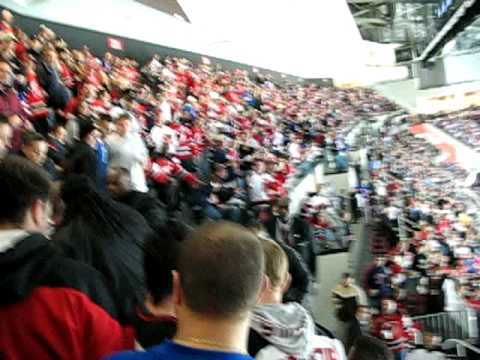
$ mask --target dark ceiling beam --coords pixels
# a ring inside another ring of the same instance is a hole
[[[468,26],[473,23],[480,13],[480,0],[471,0],[475,2],[469,6],[465,11],[462,16],[456,16],[455,13],[439,32],[436,38],[433,39],[421,55],[418,60],[424,62],[436,54],[451,40],[457,36]],[[463,5],[467,6],[469,0],[464,0]]]

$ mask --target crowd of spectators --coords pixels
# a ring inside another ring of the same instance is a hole
[[[450,135],[476,151],[480,151],[480,111],[478,107],[473,106],[466,109],[452,112],[436,114],[431,116],[423,116],[422,120],[432,124],[448,133]]]
[[[356,290],[346,283],[340,285],[334,295],[345,294],[341,316],[349,325],[350,340],[360,334],[370,333],[384,341],[399,359],[403,359],[414,345],[423,344],[430,350],[438,349],[440,342],[438,334],[431,334],[422,322],[412,321],[412,317],[449,312],[450,316],[437,320],[437,332],[441,329],[441,321],[449,321],[443,326],[453,334],[473,335],[465,331],[460,332],[466,323],[459,320],[458,313],[466,311],[475,312],[478,307],[479,286],[478,271],[479,258],[478,205],[475,192],[463,185],[468,173],[456,164],[448,163],[437,148],[410,132],[408,119],[400,117],[382,126],[369,148],[369,173],[365,174],[361,193],[367,204],[372,219],[370,239],[382,238],[386,245],[383,251],[377,252],[373,262],[366,271],[363,285],[369,299],[368,304],[357,300],[352,307],[352,296],[357,296]]]
[[[395,105],[368,89],[320,88],[314,85],[280,84],[259,73],[252,77],[245,71],[223,71],[208,63],[194,64],[185,59],[154,57],[142,67],[135,60],[106,53],[98,57],[87,48],[73,49],[48,27],[41,26],[37,34],[28,35],[15,25],[12,13],[3,10],[0,25],[0,194],[0,359],[37,358],[99,359],[118,351],[144,347],[165,343],[141,354],[123,354],[117,358],[222,358],[243,359],[247,353],[263,359],[289,357],[308,358],[317,353],[327,358],[345,359],[344,347],[317,324],[301,305],[315,266],[314,234],[321,240],[342,228],[342,236],[349,233],[345,208],[334,204],[326,188],[311,196],[297,215],[289,211],[288,192],[309,168],[308,163],[324,155],[327,148],[335,155],[345,150],[344,131],[361,117],[396,109]],[[361,342],[352,358],[360,355]]]

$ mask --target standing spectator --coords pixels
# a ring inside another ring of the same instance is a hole
[[[48,142],[49,144],[48,156],[57,166],[62,167],[65,165],[66,155],[67,157],[68,147],[66,142],[67,134],[66,130],[62,125],[57,125],[52,131]]]
[[[122,114],[117,121],[117,136],[110,139],[107,143],[110,155],[110,166],[124,168],[130,171],[133,189],[142,192],[148,192],[144,170],[148,157],[148,153],[144,143],[140,136],[132,131],[132,120],[128,114]]]
[[[79,135],[80,139],[74,146],[65,166],[65,172],[67,176],[72,174],[88,176],[92,183],[98,186],[99,181],[97,169],[98,163],[98,157],[96,149],[97,140],[96,140],[98,131],[94,123],[90,121],[83,123],[80,127]]]
[[[0,163],[0,271],[2,275],[0,281],[0,347],[2,357],[6,359],[29,359],[34,354],[35,359],[99,359],[115,351],[134,348],[133,333],[122,328],[114,318],[115,310],[100,274],[84,264],[65,258],[56,251],[49,240],[43,234],[49,229],[49,200],[51,185],[47,174],[29,161],[12,155]]]
[[[355,281],[352,276],[348,273],[343,273],[341,282],[332,290],[332,300],[337,310],[337,315],[341,318],[341,313],[347,309],[350,309],[351,313],[355,313],[355,309],[360,305],[367,306],[367,299],[365,294],[362,289],[355,285]]]
[[[109,359],[207,359],[246,360],[251,359],[247,354],[247,337],[249,322],[249,313],[259,296],[264,266],[264,258],[261,243],[251,232],[240,226],[224,222],[205,225],[192,232],[180,246],[177,270],[173,272],[173,296],[177,318],[177,332],[172,341],[167,341],[142,353],[126,353],[113,356]],[[216,261],[211,261],[214,255]]]
[[[307,311],[298,303],[293,303],[282,304],[283,296],[288,289],[290,282],[290,275],[288,271],[288,259],[285,253],[278,244],[270,240],[262,240],[265,260],[265,286],[259,299],[259,305],[254,307],[249,338],[249,354],[258,359],[273,359],[296,358],[304,359],[314,357],[314,354],[320,354],[326,358],[333,358],[341,360],[346,358],[345,351],[341,343],[337,340],[315,335],[315,323]]]
[[[71,94],[68,88],[64,84],[61,79],[59,71],[60,71],[60,65],[56,51],[54,49],[45,47],[42,54],[42,59],[37,69],[38,80],[41,85],[48,95],[48,105],[56,110],[63,110],[71,99]]]
[[[97,191],[93,183],[85,176],[70,176],[65,182],[62,189],[62,198],[65,204],[65,214],[62,222],[52,238],[67,256],[90,265],[103,274],[119,311],[119,317],[122,323],[129,323],[137,305],[143,302],[145,294],[144,274],[142,265],[143,247],[145,242],[151,234],[151,230],[146,222],[140,214],[132,209],[113,200]]]

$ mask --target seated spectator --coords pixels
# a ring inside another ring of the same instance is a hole
[[[52,131],[49,138],[48,145],[49,145],[48,156],[59,168],[64,166],[68,150],[68,146],[66,142],[67,133],[65,127],[61,126],[62,125],[57,125]]]
[[[393,354],[387,347],[384,343],[377,339],[369,336],[362,336],[358,338],[348,356],[348,360],[393,360],[394,358]]]
[[[133,190],[130,174],[128,170],[121,168],[110,168],[108,171],[108,190],[115,200],[129,206],[139,212],[145,219],[154,232],[158,233],[158,230],[163,229],[167,222],[168,215],[164,205],[156,198],[149,193],[145,193]]]
[[[98,359],[115,351],[134,348],[133,334],[121,327],[114,317],[116,313],[109,293],[100,273],[86,265],[66,258],[57,252],[50,241],[43,235],[49,228],[49,200],[51,185],[47,174],[31,162],[16,156],[9,156],[0,163],[0,267],[2,276],[0,282],[0,342],[1,356],[6,359],[27,359],[33,356],[37,359]]]
[[[4,61],[0,61],[0,115],[10,118],[10,117],[17,116],[22,119],[26,119],[26,114],[24,109],[17,96],[17,94],[13,86],[14,84],[14,76],[11,67],[8,63]]]
[[[61,193],[65,206],[64,220],[51,238],[63,251],[70,258],[81,261],[95,268],[105,276],[110,291],[117,306],[122,323],[129,323],[137,305],[143,302],[145,294],[144,272],[142,267],[143,247],[145,242],[151,234],[151,230],[146,222],[140,214],[129,207],[114,201],[97,191],[93,183],[86,176],[72,176],[67,178]]]
[[[270,240],[262,240],[265,260],[265,285],[259,299],[259,304],[253,310],[249,340],[249,354],[258,359],[310,358],[318,354],[326,358],[346,359],[345,350],[339,341],[323,336],[315,336],[315,323],[307,311],[299,303],[292,303],[282,304],[282,299],[289,287],[291,278],[288,272],[288,259],[285,253],[278,244]]]
[[[264,264],[262,248],[259,240],[244,227],[228,223],[206,224],[192,232],[180,246],[177,264],[178,270],[173,272],[173,298],[177,320],[177,332],[172,341],[166,341],[161,345],[150,348],[145,352],[114,355],[108,359],[225,359],[245,360],[251,359],[247,354],[247,332],[249,324],[249,312],[253,307],[260,293]]]
[[[45,138],[41,134],[34,132],[26,132],[23,137],[23,145],[21,149],[20,156],[24,157],[29,160],[33,163],[42,168],[49,174],[52,180],[59,180],[59,175],[54,163],[48,156],[48,144]]]

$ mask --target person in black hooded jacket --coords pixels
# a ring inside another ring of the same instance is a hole
[[[142,303],[145,296],[145,289],[144,274],[142,262],[144,242],[152,235],[152,231],[143,217],[136,211],[98,192],[92,182],[85,176],[72,176],[67,178],[62,190],[62,198],[65,204],[65,212],[62,224],[55,233],[52,238],[67,256],[90,265],[96,269],[104,275],[114,300],[119,310],[119,318],[121,322],[126,324],[130,323],[137,304]]]
[[[131,180],[131,174],[129,170],[121,167],[112,167],[108,169],[107,178],[108,191],[115,200],[124,204],[138,211],[145,219],[154,232],[162,231],[167,223],[168,218],[165,206],[160,200],[149,193],[145,193],[133,190],[133,186]]]
[[[61,254],[43,234],[49,228],[49,201],[51,186],[48,176],[43,170],[29,161],[17,156],[8,156],[0,164],[0,257],[0,359],[53,359],[99,359],[113,352],[133,348],[134,344],[133,333],[122,328],[115,318],[116,310],[101,274],[89,266],[67,258]]]

